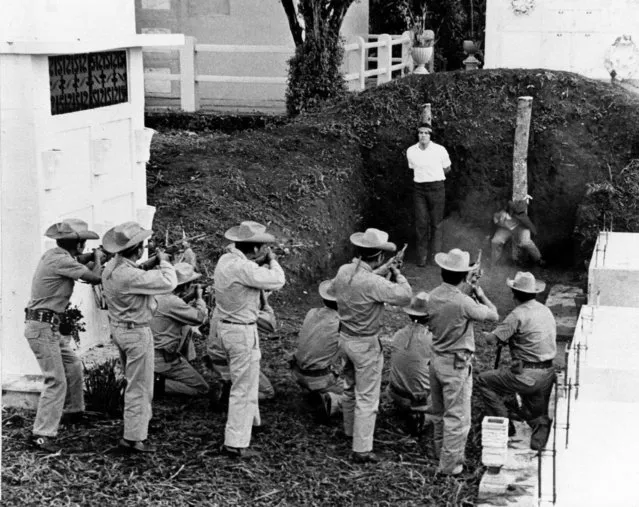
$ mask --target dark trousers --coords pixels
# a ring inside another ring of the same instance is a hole
[[[419,261],[429,256],[432,258],[437,252],[441,251],[442,241],[442,235],[441,224],[443,220],[445,200],[445,190],[444,181],[436,181],[438,182],[414,183],[414,197],[417,251]]]
[[[541,417],[546,419],[548,415],[548,406],[555,376],[554,368],[546,369],[525,369],[520,373],[516,374],[508,370],[492,370],[481,373],[477,378],[476,387],[479,391],[485,406],[485,415],[510,418],[510,414],[505,402],[507,396],[517,394],[521,395],[522,407],[520,416],[530,423]]]

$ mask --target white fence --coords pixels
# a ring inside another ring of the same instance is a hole
[[[194,37],[186,37],[184,46],[172,48],[179,51],[179,73],[170,73],[144,72],[145,81],[175,81],[180,83],[180,101],[181,109],[186,112],[194,112],[200,109],[200,97],[198,85],[204,83],[286,84],[287,76],[211,75],[198,73],[197,59],[198,53],[252,53],[285,54],[293,57],[294,49],[288,46],[234,45],[198,44]],[[412,68],[412,61],[410,57],[410,33],[406,32],[401,35],[369,35],[367,41],[362,37],[351,38],[345,46],[343,70],[350,91],[364,90],[371,78],[377,77],[375,84],[381,84],[392,80],[393,76],[404,75],[407,68]],[[157,49],[152,47],[144,47],[144,52],[151,52]],[[376,67],[370,69],[372,63]]]

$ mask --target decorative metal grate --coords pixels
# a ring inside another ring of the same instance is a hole
[[[127,102],[128,98],[127,55],[126,50],[112,51],[69,55],[49,56],[50,93],[51,101],[51,114],[56,115],[97,108]]]

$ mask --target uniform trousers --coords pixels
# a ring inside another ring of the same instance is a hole
[[[456,467],[463,464],[465,456],[465,446],[471,423],[472,368],[471,363],[472,354],[465,352],[457,353],[450,352],[446,353],[435,353],[430,365],[430,373],[432,408],[434,419],[434,444],[435,452],[439,457],[439,470],[444,473],[452,473]]]
[[[217,322],[217,332],[220,336],[229,366],[231,385],[224,444],[229,447],[246,448],[250,445],[252,427],[261,425],[258,401],[258,394],[261,354],[259,344],[259,337],[256,325],[240,325]]]
[[[82,412],[85,408],[83,393],[84,384],[82,363],[70,346],[71,337],[60,334],[57,327],[49,323],[27,320],[25,324],[25,336],[38,362],[44,377],[44,387],[39,399],[33,430],[33,435],[52,437],[56,437],[63,412],[72,413]]]
[[[377,335],[356,337],[340,333],[339,342],[340,349],[345,361],[343,373],[344,379],[344,397],[342,404],[345,434],[352,437],[352,451],[357,452],[368,452],[372,450],[375,425],[379,404],[383,362],[383,355],[381,345]]]
[[[149,422],[152,416],[152,405],[154,382],[154,349],[153,336],[150,328],[146,326],[131,329],[111,323],[112,339],[118,347],[127,383],[124,396],[124,439],[134,441],[143,441],[147,439]]]

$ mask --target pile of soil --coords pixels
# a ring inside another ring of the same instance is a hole
[[[148,166],[149,202],[157,206],[156,229],[163,237],[168,228],[171,238],[178,238],[183,228],[188,234],[205,231],[209,235],[202,245],[207,269],[212,267],[222,249],[224,230],[246,218],[267,223],[292,252],[284,262],[294,287],[316,280],[351,255],[347,237],[354,231],[372,225],[389,231],[396,243],[413,242],[412,178],[405,161],[405,149],[414,142],[423,103],[432,103],[435,142],[445,145],[451,156],[453,170],[447,181],[447,219],[444,248],[455,246],[471,249],[479,248],[488,233],[491,214],[510,198],[512,183],[512,163],[517,97],[527,95],[534,97],[528,161],[529,193],[534,197],[529,212],[539,231],[536,241],[550,262],[570,264],[584,256],[573,233],[577,208],[585,195],[587,183],[616,177],[631,159],[639,157],[639,97],[622,88],[569,73],[543,70],[489,70],[485,71],[439,73],[427,76],[410,76],[364,92],[325,109],[322,113],[303,116],[282,126],[275,122],[262,129],[225,134],[219,131],[189,132],[167,130],[155,138],[152,148],[152,159]],[[184,118],[178,115],[175,120],[184,126]],[[190,124],[207,125],[202,120]]]

